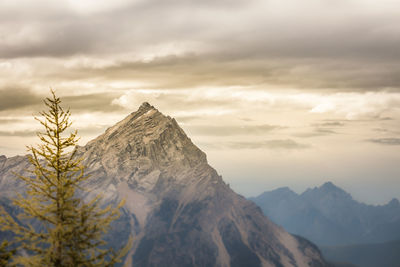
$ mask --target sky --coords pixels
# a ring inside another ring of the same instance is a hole
[[[383,204],[395,197],[400,198],[400,21],[400,2],[392,0],[196,0],[60,0],[1,0],[0,5],[0,153],[9,156],[27,154],[25,146],[37,142],[35,134],[41,127],[32,117],[45,108],[41,100],[49,95],[49,88],[53,88],[73,114],[74,127],[79,130],[81,146],[138,108],[146,100],[163,113],[175,118],[197,146],[207,153],[209,162],[235,191],[246,196],[252,196],[287,185],[297,192],[331,181],[352,194],[355,199],[371,204]]]

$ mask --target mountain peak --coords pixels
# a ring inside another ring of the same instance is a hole
[[[154,106],[153,106],[147,102],[143,102],[139,108],[138,112],[139,111],[149,111],[147,110],[155,109],[156,110]]]
[[[281,187],[276,189],[270,192],[274,192],[274,191],[278,193],[285,194],[296,195],[296,193],[288,187],[287,186],[285,187]]]
[[[332,190],[338,190],[336,189],[342,190],[339,188],[330,181],[326,182],[319,188],[331,191]]]
[[[389,206],[396,207],[400,206],[400,203],[398,199],[397,198],[393,198],[388,204]]]
[[[107,129],[104,133],[81,148],[83,153],[86,153],[85,158],[93,158],[92,164],[102,164],[104,171],[116,177],[122,177],[129,173],[132,175],[132,181],[139,177],[144,177],[143,174],[154,175],[147,180],[149,180],[160,174],[157,172],[165,172],[167,169],[173,171],[178,169],[182,171],[193,167],[199,164],[207,165],[206,155],[197,147],[191,141],[173,118],[164,115],[146,101],[135,111],[113,126]],[[138,182],[148,183],[145,179]]]
[[[341,188],[333,184],[332,182],[328,181],[319,187],[315,187],[311,189],[310,188],[306,190],[306,191],[302,193],[302,196],[313,199],[319,199],[322,197],[326,199],[331,198],[336,199],[340,199],[343,201],[353,201],[352,196]]]
[[[293,199],[298,197],[298,194],[293,191],[288,187],[281,187],[271,191],[267,191],[263,193],[258,196],[250,198],[249,199],[257,203],[263,202],[267,201],[267,202],[271,200],[272,199],[278,199],[276,198],[283,199]]]
[[[285,187],[280,187],[275,190],[284,191],[293,191],[287,186],[283,186]]]

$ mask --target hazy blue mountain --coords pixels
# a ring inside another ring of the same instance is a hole
[[[393,240],[400,239],[400,205],[398,200],[394,199],[385,205],[367,205],[354,200],[351,195],[335,185],[331,182],[327,182],[321,186],[306,190],[303,194],[298,194],[286,187],[263,193],[257,197],[250,199],[260,206],[266,216],[292,233],[304,236],[319,245],[336,245],[366,243],[375,243]]]
[[[117,202],[123,198],[127,199],[123,215],[116,224],[110,238],[114,245],[119,239],[122,244],[131,233],[134,237],[134,245],[124,262],[129,266],[250,266],[292,266],[305,267],[309,266],[322,267],[328,265],[323,259],[317,247],[305,239],[291,235],[265,217],[260,209],[252,202],[233,192],[212,167],[208,164],[206,156],[186,135],[174,119],[165,116],[148,103],[144,103],[137,112],[134,112],[83,147],[78,147],[78,156],[84,158],[84,163],[87,167],[87,174],[92,175],[86,185],[92,189],[85,197],[90,198],[92,194],[102,193],[104,202]],[[23,173],[29,165],[25,157],[0,158],[0,195],[8,198],[24,190],[23,186],[11,172]]]
[[[341,261],[351,262],[355,264],[360,267],[400,267],[400,240],[390,242],[371,244],[364,244],[343,246],[329,247],[320,247],[323,253],[328,260]]]

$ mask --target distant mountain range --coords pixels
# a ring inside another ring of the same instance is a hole
[[[360,267],[400,267],[400,240],[390,242],[371,244],[365,244],[353,245],[330,247],[320,247],[323,253],[327,259],[333,259],[337,262],[351,262]],[[335,265],[338,267],[341,265]]]
[[[104,202],[116,203],[123,198],[127,199],[122,216],[114,225],[114,229],[109,236],[110,244],[123,244],[130,235],[134,236],[134,245],[125,260],[126,266],[176,266],[183,267],[198,266],[245,267],[272,266],[323,267],[328,266],[317,247],[303,238],[292,235],[269,220],[255,204],[232,191],[213,168],[208,164],[205,153],[193,144],[174,119],[164,115],[148,103],[143,103],[139,110],[134,112],[83,147],[78,147],[78,157],[82,157],[87,168],[86,173],[91,176],[86,185],[92,190],[84,198],[90,198],[92,194],[102,193]],[[25,173],[30,164],[25,157],[19,156],[10,158],[0,156],[0,196],[7,198],[13,197],[15,193],[24,191],[24,186],[12,173]],[[16,212],[6,199],[0,201],[9,211]],[[0,239],[10,237],[0,233]]]
[[[400,240],[400,205],[398,199],[393,199],[385,205],[367,205],[354,200],[351,195],[335,185],[331,182],[327,182],[321,186],[306,190],[301,195],[294,192],[287,187],[281,188],[271,191],[265,192],[258,196],[250,199],[260,206],[266,216],[276,223],[284,227],[287,231],[307,238],[319,245],[337,246],[341,245],[369,243],[377,243],[395,240]]]

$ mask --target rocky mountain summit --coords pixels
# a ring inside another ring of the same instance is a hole
[[[205,153],[194,145],[174,119],[164,115],[148,103],[143,103],[137,111],[131,114],[101,135],[84,146],[77,148],[79,156],[84,158],[84,163],[87,167],[87,174],[92,176],[87,183],[91,191],[86,195],[102,193],[104,202],[114,202],[126,198],[123,215],[115,225],[114,233],[110,238],[113,244],[121,243],[130,234],[134,236],[134,246],[125,260],[128,265],[141,266],[302,266],[327,266],[318,249],[307,240],[291,235],[265,217],[257,206],[231,190],[213,168],[208,164]],[[11,172],[21,172],[30,166],[24,157],[5,158],[0,158],[0,195],[10,197],[14,192],[22,190],[22,185],[16,181]]]

